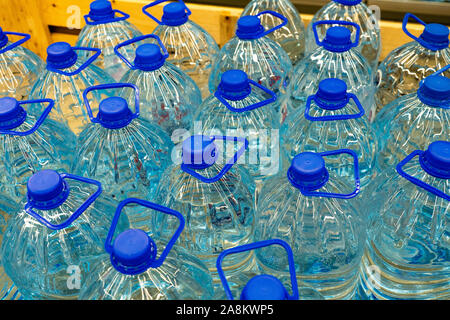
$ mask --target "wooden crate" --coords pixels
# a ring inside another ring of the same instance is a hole
[[[0,14],[0,26],[5,30],[30,33],[33,37],[24,45],[45,58],[47,45],[57,41],[66,41],[73,45],[75,44],[79,30],[84,24],[83,16],[89,12],[89,4],[93,0],[0,0],[2,10]],[[195,4],[188,4],[192,12],[191,19],[202,26],[215,38],[219,45],[225,44],[233,35],[236,23],[242,11],[240,8]],[[130,14],[130,22],[134,24],[144,33],[151,33],[156,26],[155,22],[142,13],[141,7],[150,2],[149,0],[112,0],[113,8],[121,10]],[[393,49],[412,40],[401,31],[401,22],[391,21],[381,21],[382,50],[381,60]],[[414,33],[418,35],[424,27],[418,24],[411,23],[407,26]],[[157,16],[161,16],[163,5],[152,8],[152,12]],[[313,15],[307,14],[301,14],[306,26],[311,20]]]

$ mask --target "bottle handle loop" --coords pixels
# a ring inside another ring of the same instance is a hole
[[[131,69],[134,70],[138,69],[136,66],[120,53],[119,50],[123,47],[127,46],[140,41],[151,38],[157,40],[158,43],[163,52],[163,56],[166,60],[169,56],[169,54],[166,48],[159,37],[157,35],[151,34],[147,34],[130,39],[117,45],[114,49],[115,54]]]
[[[205,183],[213,183],[221,179],[232,167],[248,147],[249,143],[247,139],[239,137],[235,137],[215,135],[210,137],[213,138],[213,142],[216,138],[217,140],[228,141],[243,142],[243,146],[235,153],[233,157],[228,160],[226,164],[216,176],[209,178],[201,175],[194,170],[190,168],[187,164],[181,163],[181,170],[187,173]]]
[[[276,101],[277,97],[276,93],[258,83],[254,81],[249,79],[249,83],[254,86],[260,89],[271,96],[270,98],[250,105],[243,108],[235,108],[232,106],[230,104],[226,99],[223,94],[222,90],[218,89],[215,93],[215,97],[231,111],[239,113],[256,109],[264,106],[274,102]]]
[[[147,9],[149,9],[149,8],[165,2],[169,2],[171,0],[158,0],[156,1],[149,3],[151,4],[145,5],[142,9],[143,13],[149,17],[153,20],[160,25],[165,25],[165,23],[160,20],[150,13]],[[182,0],[179,0],[178,2],[183,4],[185,7],[186,12],[188,16],[192,15],[190,10]]]
[[[104,19],[106,20],[97,21],[93,20],[89,14],[85,15],[84,17],[86,24],[91,25],[97,25],[109,23],[113,22],[117,22],[129,19],[130,17],[130,15],[126,13],[119,10],[113,10],[114,14],[114,18]],[[116,14],[119,14],[118,18],[117,16],[116,18]]]
[[[330,20],[321,20],[323,21],[318,21],[313,23],[312,27],[316,43],[319,46],[324,46],[324,41],[320,41],[317,30],[317,26],[326,24],[329,25],[333,25],[335,24],[345,26],[349,25],[354,27],[356,30],[355,40],[351,43],[351,47],[357,47],[359,43],[361,30],[359,25],[353,22],[346,21]]]
[[[365,111],[356,95],[351,93],[347,93],[347,99],[345,105],[341,106],[344,107],[348,104],[349,100],[352,99],[358,107],[359,113],[353,114],[332,115],[316,117],[313,117],[309,115],[310,110],[313,99],[320,107],[320,103],[318,103],[316,99],[316,95],[312,95],[308,97],[304,113],[305,118],[310,121],[327,121],[346,120],[359,118],[365,115]]]
[[[75,51],[89,51],[96,52],[88,59],[77,69],[71,72],[67,72],[62,70],[51,67],[47,64],[47,70],[63,75],[68,76],[72,76],[76,75],[80,73],[97,59],[101,54],[101,49],[96,48],[78,47],[71,48]]]
[[[149,267],[156,268],[162,265],[167,256],[175,243],[178,239],[185,226],[185,222],[184,218],[180,212],[171,209],[157,204],[152,202],[139,199],[135,198],[129,198],[124,200],[119,204],[117,208],[110,228],[105,242],[105,251],[111,254],[113,251],[113,237],[122,211],[125,206],[131,204],[135,204],[155,210],[165,214],[175,216],[179,221],[179,225],[177,229],[169,241],[159,258],[151,263]]]
[[[252,243],[236,247],[224,250],[219,256],[216,262],[216,267],[221,281],[227,296],[228,300],[234,300],[232,293],[222,267],[223,260],[227,255],[234,254],[274,245],[278,245],[284,248],[287,254],[289,266],[290,277],[291,281],[291,285],[293,293],[291,296],[288,296],[288,300],[298,300],[299,296],[297,280],[295,269],[295,264],[292,250],[288,243],[280,239],[271,239]]]
[[[22,37],[22,39],[16,41],[5,47],[1,48],[0,49],[0,54],[2,54],[19,46],[27,41],[31,38],[31,35],[30,34],[14,32],[3,32],[3,34],[8,35],[13,35]]]
[[[139,93],[140,95],[139,89],[136,85],[128,83],[114,83],[110,84],[103,84],[89,87],[83,91],[83,96],[84,104],[85,104],[88,115],[92,123],[101,123],[97,116],[94,116],[90,104],[89,100],[87,96],[90,92],[110,89],[125,88],[130,88],[134,90],[135,94],[135,111],[132,116],[131,120],[139,117],[140,113],[140,109],[139,106],[140,102]]]
[[[12,130],[0,130],[0,134],[4,134],[16,136],[26,136],[36,132],[45,120],[51,111],[54,106],[55,103],[53,99],[37,99],[33,100],[30,100],[18,101],[18,106],[29,104],[43,103],[47,103],[49,104],[44,110],[41,115],[36,122],[33,127],[26,131],[21,132]]]
[[[262,33],[260,37],[263,37],[281,28],[286,25],[287,25],[288,21],[288,19],[283,15],[277,12],[271,10],[267,10],[261,12],[256,15],[258,18],[262,15],[267,14],[271,15],[282,20],[282,22],[278,25],[270,29],[266,30]]]
[[[99,197],[102,192],[102,187],[100,182],[95,180],[90,179],[66,173],[60,175],[64,182],[65,183],[65,179],[70,179],[93,185],[97,186],[97,190],[91,195],[88,198],[67,220],[60,224],[53,224],[43,217],[34,211],[35,205],[29,197],[25,206],[25,211],[43,225],[47,227],[52,230],[60,230],[65,228],[72,224],[81,214],[85,212],[92,203]],[[65,191],[67,194],[64,200],[61,204],[64,202],[70,192],[68,185],[65,184]]]
[[[291,174],[290,169],[288,169],[287,175],[290,182],[294,184],[300,191],[304,196],[324,197],[331,198],[350,199],[355,197],[360,191],[360,183],[359,166],[357,153],[352,150],[348,149],[339,149],[320,153],[317,154],[324,157],[342,154],[347,154],[353,157],[354,163],[354,167],[355,189],[350,193],[345,194],[337,193],[331,193],[315,191],[310,191],[305,188],[298,186],[294,183],[294,180],[290,178]]]
[[[396,166],[396,170],[398,174],[412,183],[421,188],[437,196],[450,201],[450,196],[442,191],[426,183],[421,180],[410,175],[403,170],[404,166],[414,158],[418,155],[420,159],[424,154],[425,152],[421,150],[415,150],[404,159]]]

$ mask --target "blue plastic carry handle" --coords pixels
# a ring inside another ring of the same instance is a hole
[[[130,16],[130,15],[126,13],[119,10],[113,10],[114,14],[115,12],[115,17],[113,18],[97,21],[90,19],[91,16],[88,14],[84,16],[84,17],[86,24],[91,25],[98,25],[108,23],[121,21],[126,20],[131,17]],[[118,18],[117,16],[116,18],[116,14],[119,14]]]
[[[360,35],[360,26],[357,24],[353,22],[346,21],[330,20],[324,20],[320,21],[314,22],[312,28],[313,30],[316,43],[319,46],[323,46],[323,41],[324,40],[320,41],[317,30],[317,26],[326,24],[331,25],[335,25],[335,24],[344,26],[348,25],[352,26],[356,29],[356,33],[354,42],[352,42],[351,47],[357,47],[359,43]]]
[[[91,51],[96,53],[88,59],[76,70],[71,72],[67,72],[62,70],[51,67],[47,64],[47,70],[64,75],[69,76],[73,76],[78,74],[86,68],[96,60],[101,54],[101,49],[96,48],[78,47],[72,47],[73,50],[78,51],[76,50],[83,51]]]
[[[45,108],[43,112],[36,122],[33,127],[26,131],[21,132],[12,130],[0,130],[0,134],[3,134],[17,136],[26,136],[31,134],[35,132],[45,120],[52,109],[55,103],[53,99],[38,99],[34,100],[30,100],[18,101],[18,106],[22,105],[40,103],[49,103],[49,105]]]
[[[354,198],[360,191],[360,181],[359,168],[358,157],[356,153],[352,150],[348,149],[340,149],[319,153],[320,156],[324,157],[342,154],[348,154],[352,156],[354,160],[354,167],[355,187],[354,191],[348,194],[330,193],[314,191],[309,191],[295,183],[295,181],[290,178],[290,171],[288,170],[287,174],[289,181],[297,187],[303,195],[308,196],[321,197],[336,198],[347,199]]]
[[[235,108],[232,106],[230,104],[224,97],[222,92],[219,87],[215,93],[215,97],[231,111],[239,113],[256,109],[262,107],[266,105],[274,102],[277,100],[277,96],[274,92],[254,81],[249,79],[249,83],[262,90],[271,96],[270,98],[248,106],[243,108]]]
[[[179,237],[185,226],[185,221],[181,213],[177,211],[171,209],[151,202],[139,199],[133,198],[128,198],[120,203],[116,210],[114,217],[105,242],[105,250],[111,254],[113,250],[113,238],[119,219],[121,213],[123,209],[126,205],[134,203],[169,215],[175,216],[180,222],[178,227],[174,234],[171,238],[163,251],[158,259],[152,262],[150,265],[151,268],[157,268],[162,265],[167,256],[175,243]]]
[[[169,54],[167,50],[161,40],[157,35],[151,34],[146,34],[148,35],[143,35],[126,41],[117,45],[114,49],[115,54],[131,69],[134,70],[139,69],[120,53],[119,50],[121,48],[140,41],[151,38],[155,39],[158,43],[163,52],[163,56],[166,60],[169,56]]]
[[[280,239],[270,239],[240,246],[224,250],[219,256],[216,262],[216,267],[227,296],[228,300],[234,300],[230,288],[223,271],[222,267],[222,263],[224,259],[227,255],[239,253],[273,245],[278,245],[283,247],[286,251],[288,259],[290,275],[292,290],[294,294],[287,299],[292,300],[298,300],[299,296],[297,280],[295,270],[295,264],[292,250],[288,243]]]
[[[140,110],[139,106],[140,102],[139,93],[140,95],[139,89],[136,85],[128,83],[114,83],[110,84],[105,84],[94,86],[89,87],[83,91],[83,99],[90,119],[92,123],[100,123],[99,119],[93,115],[92,109],[90,106],[89,100],[87,96],[90,92],[111,89],[124,88],[128,87],[133,89],[135,93],[135,111],[133,114],[132,119],[138,118],[140,114]]]
[[[347,93],[348,99],[346,105],[351,98],[358,107],[359,113],[355,114],[330,115],[327,116],[313,117],[309,115],[312,99],[320,106],[316,99],[316,95],[312,95],[308,97],[304,114],[305,118],[310,121],[328,121],[345,120],[354,119],[362,117],[365,113],[365,111],[356,95],[351,93]]]
[[[403,20],[402,25],[402,29],[406,35],[407,35],[411,38],[416,41],[424,47],[431,50],[435,51],[443,49],[441,46],[436,46],[432,43],[423,40],[422,38],[414,36],[413,34],[408,31],[407,26],[410,17],[411,18],[426,27],[427,25],[425,22],[416,16],[410,13],[406,13]]]
[[[165,2],[173,2],[170,0],[158,0],[156,1],[149,3],[151,4],[145,5],[142,9],[143,13],[149,17],[153,20],[160,25],[164,25],[166,24],[148,12],[147,9],[149,9],[149,8]],[[191,11],[190,10],[182,0],[177,1],[185,6],[186,12],[188,16],[191,15]]]
[[[19,40],[14,42],[7,46],[0,49],[0,54],[2,54],[19,46],[30,39],[31,38],[30,34],[21,33],[13,32],[3,32],[3,34],[8,35],[13,35],[22,37],[23,38]]]
[[[265,36],[281,28],[286,25],[287,25],[288,21],[288,19],[283,15],[277,12],[271,10],[268,10],[260,12],[255,16],[259,17],[265,14],[269,14],[282,20],[282,23],[270,29],[266,30],[261,34],[258,36],[261,37]]]
[[[35,207],[29,197],[24,210],[42,224],[52,230],[60,230],[65,228],[72,224],[81,214],[85,212],[92,203],[99,197],[102,192],[102,187],[100,182],[95,180],[90,179],[65,173],[60,175],[62,179],[70,179],[75,180],[89,184],[97,186],[97,190],[68,218],[65,222],[56,225],[51,223],[46,219],[37,213],[33,210]]]
[[[418,156],[422,156],[425,152],[421,150],[415,150],[397,165],[396,168],[397,173],[420,188],[421,188],[437,196],[450,201],[450,195],[449,195],[438,189],[406,173],[403,169],[403,167],[415,157]]]
[[[201,175],[187,165],[183,163],[181,165],[181,170],[187,173],[205,183],[212,183],[216,182],[222,178],[232,167],[248,147],[249,143],[247,139],[238,137],[221,136],[217,135],[218,136],[210,136],[214,138],[214,139],[226,141],[234,141],[243,142],[243,146],[235,153],[233,157],[228,160],[226,164],[222,169],[216,176],[209,178]]]

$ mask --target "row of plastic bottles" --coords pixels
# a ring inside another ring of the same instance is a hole
[[[261,17],[271,16],[279,22],[272,29],[265,29],[255,15],[239,19],[235,37],[221,49],[211,67],[209,88],[213,93],[202,102],[199,80],[168,62],[175,49],[164,42],[174,27],[190,24],[184,3],[165,5],[161,36],[128,34],[110,46],[116,60],[113,75],[120,76],[119,60],[128,68],[119,84],[93,63],[101,55],[99,49],[73,48],[63,42],[49,46],[46,67],[41,67],[29,101],[8,93],[0,102],[3,171],[2,192],[5,196],[5,230],[2,253],[4,269],[25,298],[140,298],[224,298],[223,294],[244,298],[372,298],[444,298],[448,296],[448,246],[445,242],[448,209],[449,127],[450,86],[446,68],[428,77],[409,94],[384,107],[371,126],[366,113],[375,110],[371,68],[358,50],[359,35],[352,43],[349,25],[356,35],[365,33],[357,23],[318,20],[313,26],[319,47],[301,60],[292,72],[291,56],[269,37],[292,22],[276,12],[264,12]],[[109,1],[93,1],[87,21],[92,33],[116,23],[123,26],[107,31],[110,35],[126,27],[126,14],[112,11]],[[187,131],[198,120],[206,129],[223,133],[194,137]],[[82,289],[68,282],[70,267],[82,273]],[[126,200],[118,206],[114,219],[107,215],[114,211],[115,201],[131,197],[154,201]],[[232,137],[224,135],[228,128],[252,133],[245,138],[238,134]],[[252,242],[280,244],[287,252],[270,247],[258,248]],[[276,130],[263,139],[260,132],[281,128],[279,151]],[[342,62],[334,75],[323,75],[327,61],[330,69]],[[420,39],[436,40],[437,31],[430,30]],[[31,54],[16,43],[0,55],[16,50]],[[351,66],[360,65],[347,80],[341,78]],[[322,41],[317,33],[323,25],[330,25]],[[104,258],[95,260],[96,271],[92,273],[90,260],[102,253]],[[149,215],[142,206],[168,214]],[[26,202],[15,206],[14,201],[26,195]],[[256,248],[256,255],[238,251]],[[157,245],[165,248],[157,259]],[[270,296],[260,296],[265,285]],[[84,57],[77,52],[96,52]],[[374,265],[379,271],[374,282]],[[447,47],[436,51],[448,52],[448,28]],[[226,291],[217,286],[221,279]],[[34,60],[18,57],[28,64]],[[265,145],[270,154],[260,152]],[[180,162],[173,161],[180,152]],[[253,278],[258,272],[267,275]],[[424,56],[410,49],[413,55]],[[284,287],[291,287],[291,296]],[[237,252],[224,261],[226,255]]]

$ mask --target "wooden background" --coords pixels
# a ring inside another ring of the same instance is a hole
[[[57,41],[66,41],[73,45],[75,44],[79,30],[84,24],[83,16],[89,12],[89,5],[92,0],[0,0],[0,25],[3,30],[30,33],[32,37],[24,46],[31,49],[45,59],[47,45]],[[219,45],[225,44],[233,35],[236,23],[242,11],[240,8],[195,4],[188,4],[192,12],[191,19],[202,26],[215,38]],[[134,24],[144,33],[151,33],[156,26],[155,22],[142,13],[142,7],[152,1],[148,0],[112,0],[113,8],[126,12],[131,16],[129,21]],[[382,60],[392,49],[412,40],[401,31],[401,22],[395,21],[387,21],[381,20],[382,49],[381,58]],[[419,35],[424,27],[411,23],[407,25],[412,33]],[[162,15],[163,5],[159,5],[151,9],[151,13],[158,17]],[[306,26],[311,20],[313,15],[307,14],[300,14]]]

